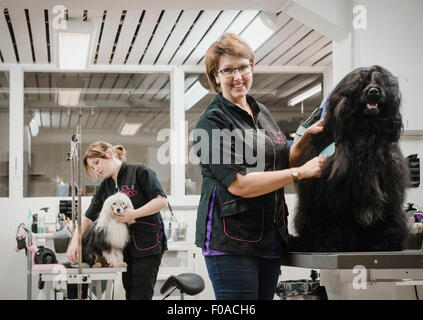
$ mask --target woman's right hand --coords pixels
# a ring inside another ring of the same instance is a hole
[[[319,155],[305,163],[304,165],[299,168],[300,176],[299,178],[302,179],[312,178],[314,177],[319,178],[321,175],[322,170],[325,160],[325,158],[321,155]]]
[[[77,258],[78,244],[73,241],[72,240],[68,247],[66,254],[67,259],[71,262],[74,263],[77,261],[78,257]]]

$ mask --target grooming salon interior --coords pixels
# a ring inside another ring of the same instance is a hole
[[[1,0],[0,5],[0,189],[1,224],[0,241],[0,300],[126,299],[122,273],[128,273],[129,264],[93,266],[82,265],[80,259],[70,262],[66,254],[76,227],[82,228],[82,217],[96,198],[105,173],[100,169],[90,177],[83,166],[84,154],[94,141],[104,141],[125,147],[127,164],[141,163],[145,171],[133,173],[140,176],[140,191],[131,183],[116,188],[131,198],[139,193],[166,194],[168,204],[162,206],[160,220],[138,220],[128,227],[128,236],[138,253],[150,250],[166,237],[167,249],[162,256],[150,299],[215,300],[217,295],[206,259],[227,258],[218,254],[226,248],[259,248],[266,240],[266,230],[252,240],[242,240],[242,228],[248,231],[247,220],[231,228],[228,222],[234,213],[242,214],[242,203],[258,210],[253,198],[232,195],[230,188],[212,189],[209,182],[221,175],[224,181],[231,175],[211,170],[203,177],[204,168],[193,147],[194,131],[201,116],[216,97],[206,73],[206,54],[211,45],[227,33],[239,35],[255,53],[254,65],[235,63],[221,66],[212,73],[220,82],[224,99],[228,90],[239,93],[242,89],[226,84],[229,78],[255,76],[247,93],[268,110],[273,122],[281,129],[270,129],[275,145],[279,139],[290,148],[307,128],[307,121],[346,75],[360,67],[382,66],[397,78],[401,99],[402,128],[398,141],[410,178],[400,207],[408,233],[405,245],[398,251],[337,250],[324,252],[284,251],[273,296],[274,300],[305,299],[394,299],[423,300],[423,199],[420,164],[423,153],[423,111],[421,94],[423,85],[423,0],[273,0],[157,1]],[[297,172],[288,170],[284,192],[284,207],[290,212],[284,224],[289,235],[297,235],[294,220],[299,203]],[[206,217],[213,205],[232,206],[234,212],[221,212],[223,224],[213,221],[212,236],[198,245],[202,236],[210,237],[212,213],[208,217],[209,227],[199,221],[200,211]],[[135,240],[134,227],[152,228],[159,225],[156,242],[144,244]],[[385,202],[385,179],[381,179],[375,202]],[[232,58],[244,61],[245,57],[225,53],[220,59]],[[82,240],[75,237],[76,251],[82,255]],[[342,148],[337,143],[325,163]],[[213,233],[222,224],[222,239]],[[94,161],[87,166],[96,170]],[[391,99],[385,91],[383,99]]]

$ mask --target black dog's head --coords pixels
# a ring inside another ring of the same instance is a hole
[[[330,95],[325,123],[325,129],[330,136],[336,141],[351,138],[352,135],[362,134],[383,136],[389,140],[398,140],[402,127],[401,116],[399,112],[401,97],[397,78],[390,72],[384,68],[379,66],[374,66],[367,68],[358,68],[351,72],[346,76],[339,83]]]

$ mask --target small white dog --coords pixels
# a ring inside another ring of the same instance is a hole
[[[130,236],[127,224],[117,222],[113,217],[114,214],[122,214],[125,209],[133,209],[132,203],[128,196],[123,193],[119,192],[105,199],[101,212],[98,218],[84,235],[82,241],[82,261],[87,263],[92,267],[103,267],[107,266],[114,267],[127,267],[123,259],[123,250],[129,241]],[[129,224],[136,222],[132,221]]]

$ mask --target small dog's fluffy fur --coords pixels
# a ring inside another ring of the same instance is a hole
[[[128,196],[123,193],[119,192],[106,199],[98,218],[84,235],[82,241],[82,261],[89,264],[92,267],[103,267],[107,266],[114,267],[126,267],[123,257],[123,250],[130,239],[129,231],[127,225],[116,221],[113,217],[114,214],[122,214],[125,209],[133,209],[132,203]],[[136,222],[131,220],[130,224]]]
[[[402,128],[401,116],[399,111],[401,98],[397,78],[381,66],[373,66],[368,68],[358,68],[347,75],[331,93],[326,110],[323,133],[313,136],[309,147],[304,152],[304,158],[295,165],[300,165],[318,155],[330,142],[335,142],[335,153],[327,159],[322,170],[321,178],[304,179],[297,183],[298,201],[294,219],[294,226],[299,236],[291,241],[291,251],[331,252],[336,251],[395,251],[402,250],[408,233],[406,220],[402,207],[406,189],[409,185],[409,172],[404,158],[401,153],[398,142]]]

